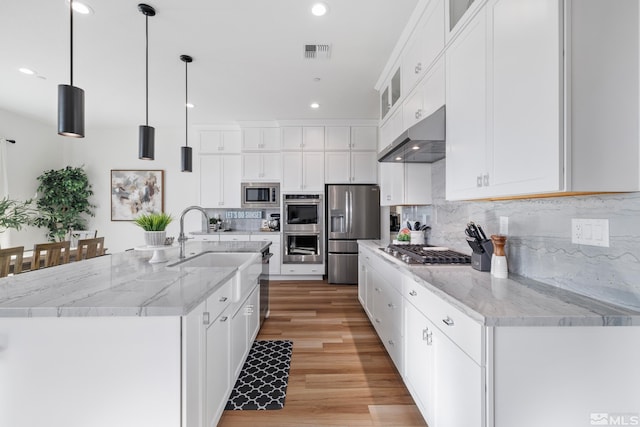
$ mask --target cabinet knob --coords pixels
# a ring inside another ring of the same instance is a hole
[[[416,119],[420,119],[422,115],[422,111],[423,110],[419,109],[415,112],[415,117]]]
[[[419,74],[422,70],[422,65],[420,61],[419,63],[416,64],[418,65],[416,65],[414,70],[415,74]]]
[[[222,316],[220,319],[221,322],[226,322],[228,320],[228,316]]]
[[[423,341],[425,341],[427,345],[432,345],[432,337],[433,333],[430,331],[428,327],[424,329],[423,330]]]
[[[223,296],[224,297],[220,297],[219,302],[226,302],[228,298]]]
[[[483,185],[485,186],[489,186],[489,174],[484,174],[483,177]]]
[[[477,179],[477,183],[476,184],[478,188],[482,187],[482,175],[478,175],[476,179]]]
[[[224,204],[224,202],[220,201],[218,203],[219,206],[223,206]]]
[[[417,292],[415,290],[411,290],[409,293],[409,295],[413,296],[417,296]]]
[[[210,313],[208,312],[204,312],[203,315],[203,323],[204,325],[208,325],[210,322]]]
[[[395,346],[395,344],[393,340],[388,340],[388,342],[391,346]]]
[[[375,317],[375,322],[378,323],[382,322],[379,320],[381,319],[376,318]]]
[[[392,303],[388,303],[388,307],[390,308],[394,308],[394,305]]]
[[[454,326],[454,320],[447,316],[446,318],[442,320],[444,324],[446,324],[448,326]]]

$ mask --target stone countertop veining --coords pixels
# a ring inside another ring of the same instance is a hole
[[[168,262],[152,264],[148,262],[152,255],[152,251],[129,251],[24,273],[0,279],[0,317],[76,317],[99,316],[177,316],[186,315],[235,274],[237,267],[168,267],[179,260],[179,248],[176,246],[166,250]],[[260,252],[271,244],[271,242],[186,242],[186,257],[207,251],[218,252]]]
[[[640,326],[640,313],[635,311],[601,301],[517,275],[509,274],[508,279],[495,279],[489,273],[475,270],[470,266],[409,266],[380,250],[385,244],[379,241],[361,240],[359,244],[374,251],[382,259],[401,273],[408,274],[424,287],[477,321],[487,326]]]
[[[196,231],[192,231],[187,234],[194,235],[276,235],[280,233],[280,231],[264,231],[256,230],[252,231],[244,230],[231,230],[227,231],[218,231],[212,232]]]

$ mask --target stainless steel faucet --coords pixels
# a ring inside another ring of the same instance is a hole
[[[198,210],[202,213],[206,220],[206,227],[210,226],[209,225],[210,219],[208,215],[205,210],[201,207],[193,205],[195,206],[190,206],[183,210],[180,217],[180,231],[178,239],[180,246],[180,251],[179,258],[181,259],[185,258],[185,243],[189,238],[185,236],[184,231],[184,217],[186,213],[192,210]]]

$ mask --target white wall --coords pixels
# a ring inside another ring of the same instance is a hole
[[[142,230],[129,221],[111,221],[110,173],[111,169],[122,169],[143,170],[147,169],[164,170],[165,198],[165,206],[164,211],[173,215],[175,219],[167,230],[167,235],[177,237],[179,228],[179,215],[185,207],[199,204],[199,178],[197,156],[194,152],[194,173],[184,173],[180,171],[180,146],[184,144],[184,128],[165,128],[156,126],[155,137],[155,161],[138,160],[138,126],[130,127],[103,129],[88,129],[84,139],[67,141],[66,160],[71,166],[80,166],[84,165],[94,192],[92,203],[96,205],[95,216],[89,220],[88,229],[98,229],[98,236],[105,236],[105,245],[111,253],[118,252],[144,244]],[[191,212],[185,219],[185,231],[192,231],[200,228],[200,217],[198,212]]]
[[[13,199],[24,200],[34,197],[38,184],[37,177],[47,170],[59,169],[65,166],[64,161],[65,138],[58,135],[55,126],[43,124],[26,117],[22,116],[0,109],[0,137],[16,140],[16,144],[6,144],[9,196]],[[27,227],[20,231],[8,230],[0,234],[0,246],[5,247],[22,245],[28,248],[32,247],[35,242],[46,242],[46,230],[31,227]]]

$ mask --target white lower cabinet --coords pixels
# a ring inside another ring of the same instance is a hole
[[[230,350],[231,358],[230,373],[235,382],[246,359],[252,343],[256,336],[259,328],[259,286],[255,286],[248,297],[240,304],[235,306],[235,311],[232,315],[231,320],[231,326],[232,334],[230,342]]]
[[[271,241],[272,243],[269,248],[272,255],[269,261],[269,275],[280,275],[281,273],[282,256],[281,249],[281,238],[280,233],[274,233],[269,235],[261,234],[254,234],[250,235],[250,241]]]
[[[204,426],[209,427],[215,426],[225,406],[232,386],[230,373],[226,368],[230,363],[230,353],[229,348],[231,333],[231,320],[230,322],[228,311],[225,311],[206,327],[205,385],[204,396],[204,415],[205,417]]]

